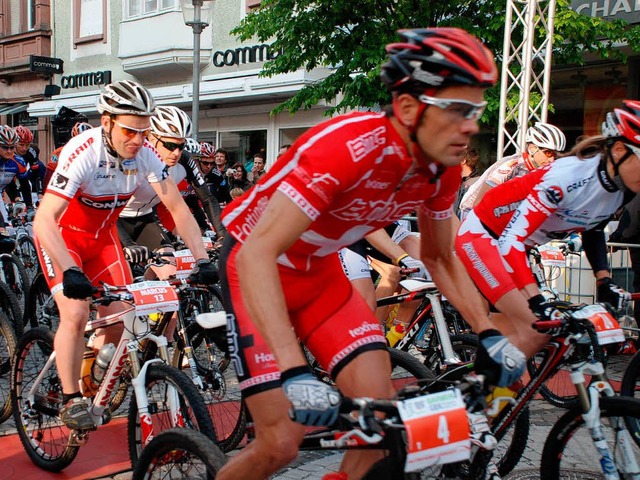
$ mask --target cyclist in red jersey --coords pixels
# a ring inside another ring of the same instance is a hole
[[[228,330],[229,347],[256,430],[256,439],[227,463],[218,474],[217,480],[265,478],[294,459],[306,425],[332,425],[338,414],[339,395],[332,387],[314,378],[298,343],[299,338],[328,372],[345,395],[390,398],[394,393],[390,378],[390,363],[381,326],[361,296],[354,291],[342,271],[337,252],[341,248],[417,209],[421,234],[421,258],[441,290],[479,332],[493,327],[472,282],[453,253],[454,221],[452,206],[460,183],[460,164],[465,148],[478,129],[477,121],[484,107],[484,89],[496,83],[497,71],[491,52],[467,32],[453,28],[400,30],[401,42],[388,45],[389,60],[382,68],[382,78],[393,95],[392,109],[384,113],[360,112],[339,116],[308,130],[287,150],[253,188],[227,206],[222,218],[227,230],[219,268],[229,315]],[[351,479],[361,478],[382,452],[347,452],[340,469]]]
[[[162,201],[168,206],[178,225],[182,236],[198,260],[197,276],[199,282],[217,281],[217,272],[208,259],[198,227],[156,152],[145,140],[150,128],[150,116],[155,112],[155,103],[147,89],[132,81],[120,81],[106,86],[99,97],[97,107],[101,115],[101,128],[92,129],[72,138],[62,150],[57,167],[35,217],[34,228],[40,261],[60,314],[60,324],[55,337],[56,362],[63,390],[61,420],[71,429],[83,430],[95,428],[79,389],[80,372],[84,349],[84,329],[89,317],[89,303],[85,301],[102,281],[116,285],[131,284],[132,278],[116,229],[118,215],[141,182],[149,181]],[[124,311],[124,305],[115,303],[100,310],[100,315]],[[105,333],[105,342],[117,341],[121,333],[111,326]],[[100,342],[95,342],[93,348],[100,348]]]
[[[49,162],[46,166],[46,171],[44,175],[43,182],[43,190],[46,188],[57,166],[58,158],[64,146],[55,149],[52,153]],[[82,133],[95,127],[87,122],[76,122],[72,128],[71,132],[71,136],[74,137],[81,133]]]
[[[535,354],[548,338],[532,330],[531,325],[538,319],[554,319],[563,317],[552,301],[546,301],[539,290],[527,260],[527,249],[554,239],[568,238],[571,233],[583,232],[584,248],[597,280],[597,299],[620,309],[629,299],[629,294],[613,283],[608,269],[605,238],[602,230],[616,211],[640,191],[640,170],[637,163],[640,159],[640,101],[628,101],[608,114],[602,128],[603,135],[588,138],[579,143],[562,159],[528,174],[499,185],[487,192],[479,204],[474,207],[460,227],[456,241],[456,251],[480,290],[505,317],[494,320],[528,356]]]

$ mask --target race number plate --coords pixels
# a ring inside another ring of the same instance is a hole
[[[563,268],[566,266],[565,257],[560,248],[556,246],[548,245],[540,246],[539,245],[538,250],[541,256],[542,265],[546,266]]]
[[[183,250],[175,251],[174,255],[176,259],[176,279],[184,279],[188,278],[192,271],[195,266],[195,259],[190,250],[187,249]]]
[[[400,402],[398,406],[400,415],[407,431],[407,458],[404,471],[411,472],[420,470],[430,466],[468,460],[470,459],[469,419],[459,390],[453,389],[410,399]]]
[[[176,291],[168,282],[162,281],[147,281],[143,282],[127,285],[127,289],[134,296],[135,310],[136,315],[148,315],[152,313],[176,311],[178,310],[179,303]]]
[[[595,325],[598,341],[600,345],[624,342],[625,338],[623,331],[617,319],[608,312],[605,307],[599,304],[593,304],[585,307],[573,313],[573,317],[588,319]]]
[[[212,238],[207,236],[203,236],[202,239],[204,246],[207,251],[210,251],[214,249],[214,243]]]

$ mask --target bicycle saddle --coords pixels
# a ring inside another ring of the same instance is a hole
[[[0,235],[0,253],[10,253],[14,251],[15,247],[15,240],[5,235]]]

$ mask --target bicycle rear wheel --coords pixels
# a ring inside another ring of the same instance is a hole
[[[16,358],[12,371],[12,401],[13,415],[19,437],[28,455],[34,464],[45,470],[59,472],[72,463],[80,447],[69,445],[70,430],[66,428],[58,418],[58,413],[62,405],[62,388],[55,362],[47,363],[53,350],[53,331],[43,328],[35,328],[26,332],[18,343]],[[42,371],[44,375],[31,397],[30,392]]]
[[[0,282],[0,309],[6,316],[12,326],[17,337],[19,338],[22,334],[24,330],[23,321],[23,316],[19,300],[7,284],[1,281]]]
[[[56,331],[60,321],[58,309],[52,297],[45,277],[43,273],[39,273],[35,278],[32,284],[29,294],[29,298],[27,314],[28,321],[32,327],[36,327],[41,326],[49,328],[55,332]]]
[[[22,263],[30,279],[33,280],[39,271],[40,270],[36,247],[32,238],[27,235],[21,235],[17,240],[15,253]]]
[[[179,411],[184,427],[199,430],[212,440],[216,439],[214,428],[203,400],[194,384],[184,373],[173,367],[160,363],[155,363],[148,366],[146,371],[145,388],[147,396],[149,413],[154,435],[174,427],[176,419],[172,417],[170,409],[170,400],[173,394],[177,394],[179,405]],[[132,465],[135,467],[144,445],[142,435],[141,422],[137,402],[133,398],[130,403],[127,428],[129,449]]]
[[[29,291],[31,282],[25,268],[19,259],[13,254],[0,254],[0,280],[7,284],[18,299],[21,310],[21,320],[24,325],[24,316],[27,308]]]
[[[11,397],[10,393],[11,375],[11,364],[16,353],[17,343],[13,328],[4,314],[0,311],[0,423],[5,422],[11,415]]]
[[[621,389],[620,392],[622,396],[640,398],[640,352],[634,355],[625,370],[621,385]],[[640,419],[631,417],[632,418],[627,418],[627,427],[632,435],[635,442],[640,446]]]
[[[174,428],[162,432],[149,443],[143,450],[132,476],[132,480],[171,479],[181,478],[198,480],[202,479],[213,480],[226,461],[224,455],[214,443],[201,432],[180,428]]]
[[[580,408],[576,407],[566,412],[555,424],[549,434],[545,443],[541,459],[540,480],[575,479],[599,479],[604,477],[601,467],[600,456],[597,452],[590,434],[584,423]],[[613,458],[612,470],[616,470],[622,479],[636,478],[640,473],[636,471],[634,475],[626,471],[620,455],[620,442],[625,441],[632,447],[635,460],[640,463],[640,447],[631,440],[629,433],[624,427],[624,417],[640,418],[640,399],[635,399],[623,397],[601,397],[600,401],[601,419],[608,419],[602,422],[602,432]]]

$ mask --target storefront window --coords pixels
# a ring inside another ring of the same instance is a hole
[[[242,162],[245,164],[252,161],[253,155],[261,151],[265,151],[267,146],[266,142],[267,130],[254,130],[252,131],[230,132],[221,132],[219,135],[219,145],[215,146],[223,148],[229,152],[229,163],[232,165],[237,162]]]
[[[279,140],[278,149],[285,145],[290,145],[301,135],[309,128],[288,128],[286,129],[281,129],[279,132]]]

